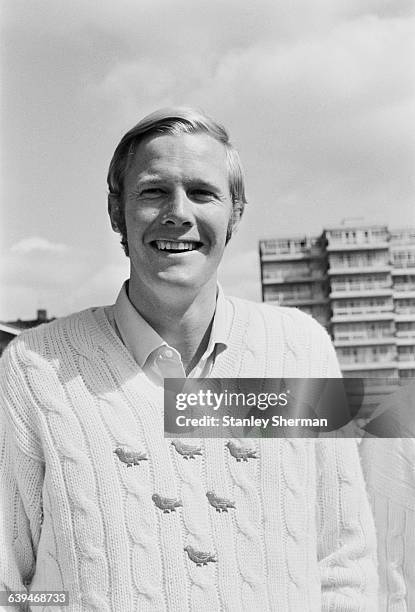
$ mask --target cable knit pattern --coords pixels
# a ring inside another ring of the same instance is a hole
[[[1,390],[2,396],[0,458],[1,548],[0,589],[69,590],[69,611],[196,611],[259,612],[376,611],[376,585],[374,532],[354,440],[272,439],[233,440],[253,452],[247,461],[236,461],[224,439],[187,440],[200,450],[192,459],[181,454],[163,434],[163,392],[143,374],[108,322],[102,307],[72,315],[20,335],[9,347],[2,358]],[[278,308],[232,299],[234,313],[228,349],[218,355],[211,374],[213,378],[340,376],[335,354],[326,332],[311,318],[294,309]],[[210,501],[217,498],[229,499],[227,511],[218,511]]]
[[[415,530],[415,440],[411,438],[380,439],[364,438],[360,446],[360,451],[370,500],[372,504],[378,536],[379,577],[380,581],[379,612],[412,612],[415,608],[415,552],[414,548]],[[414,390],[408,387],[408,393]]]

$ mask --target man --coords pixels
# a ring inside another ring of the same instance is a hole
[[[241,164],[224,128],[193,109],[172,108],[149,115],[124,136],[113,155],[108,176],[110,221],[130,259],[130,276],[113,307],[88,309],[22,335],[5,352],[2,371],[3,416],[1,565],[0,580],[2,589],[69,590],[69,610],[129,611],[134,610],[253,610],[258,611],[377,610],[374,531],[354,443],[349,440],[239,440],[208,439],[194,442],[191,451],[163,436],[163,378],[168,377],[335,377],[341,374],[327,333],[312,319],[296,310],[260,305],[225,297],[217,284],[217,269],[227,242],[240,220],[246,200]]]

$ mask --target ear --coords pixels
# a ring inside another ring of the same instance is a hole
[[[229,222],[227,230],[226,240],[226,244],[228,243],[231,238],[233,234],[237,229],[242,215],[242,208],[239,206],[235,206],[232,210],[231,216]]]
[[[233,209],[232,213],[232,217],[231,221],[232,225],[232,232],[236,231],[239,225],[242,215],[242,207],[239,205]]]
[[[114,194],[108,194],[108,212],[110,217],[112,229],[116,232],[120,232],[119,228],[120,224],[121,211],[119,197]]]

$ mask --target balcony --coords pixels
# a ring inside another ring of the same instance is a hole
[[[398,361],[401,362],[405,362],[409,363],[410,362],[412,363],[412,367],[415,367],[415,352],[411,352],[413,353],[398,354]]]
[[[278,284],[305,283],[321,282],[325,280],[325,275],[322,273],[315,273],[313,274],[292,274],[271,276],[267,277],[263,276],[263,284],[266,285]]]
[[[415,305],[407,306],[399,306],[399,303],[395,305],[395,311],[396,315],[415,315]],[[408,320],[406,317],[404,320]]]
[[[415,313],[403,314],[397,314],[395,313],[394,319],[395,317],[395,322],[414,322],[415,320]]]
[[[319,258],[323,255],[323,251],[319,237],[295,237],[293,238],[286,238],[265,240],[261,240],[259,245],[261,260],[268,261],[283,258],[280,260]]]
[[[274,294],[270,296],[265,295],[266,301],[268,303],[273,302],[280,305],[287,306],[295,306],[318,305],[324,305],[328,304],[328,299],[324,296],[312,296],[308,295],[298,296],[287,295],[286,293],[282,293],[278,294]]]
[[[394,320],[396,316],[393,311],[386,311],[384,312],[367,313],[355,314],[350,312],[350,313],[342,315],[334,314],[332,318],[332,323],[355,322],[377,321],[388,320]]]
[[[396,300],[402,299],[415,298],[415,285],[412,287],[408,287],[408,289],[403,288],[405,287],[400,287],[399,290],[395,290],[393,293],[393,298]]]
[[[397,342],[401,341],[400,340],[400,339],[415,338],[415,329],[411,329],[409,330],[397,330],[396,332]]]
[[[394,331],[391,329],[370,330],[364,327],[361,331],[334,330],[334,335],[335,341],[339,341],[348,340],[346,341],[370,340],[376,342],[382,339],[392,339],[394,342]]]
[[[396,338],[396,343],[398,347],[401,346],[415,346],[415,338],[408,338],[403,337],[399,338]]]
[[[350,274],[348,275],[375,273],[389,273],[392,269],[390,265],[380,264],[379,265],[346,267],[345,266],[339,267],[330,267],[327,272],[331,276],[337,275],[341,275]]]
[[[388,304],[375,306],[338,306],[332,303],[333,317],[342,316],[349,316],[360,315],[364,316],[368,315],[386,313],[390,314],[393,310],[393,305]]]
[[[340,367],[342,371],[348,371],[346,372],[365,370],[396,370],[398,366],[397,361],[392,361],[388,362],[361,362],[349,363],[345,364],[340,362]]]
[[[415,267],[410,267],[396,266],[391,268],[391,274],[394,276],[401,276],[401,275],[413,277],[415,281]]]
[[[347,224],[343,224],[340,226],[328,228],[324,231],[324,236],[329,246],[338,246],[355,245],[361,248],[365,248],[366,245],[386,244],[388,246],[389,236],[388,227],[384,225],[356,226]]]
[[[388,297],[393,295],[392,289],[388,287],[384,287],[380,286],[375,288],[371,285],[366,284],[349,286],[345,284],[344,286],[336,284],[334,288],[332,284],[332,291],[329,295],[330,299],[342,298],[367,297]]]
[[[412,244],[400,245],[393,244],[390,248],[391,255],[394,266],[398,268],[415,268],[415,239]]]
[[[396,338],[393,336],[383,338],[372,338],[350,339],[335,339],[333,343],[336,348],[350,348],[356,347],[388,345],[394,346],[396,342]]]
[[[385,241],[373,242],[364,242],[354,243],[334,242],[330,241],[326,248],[327,252],[360,251],[389,250],[389,243]]]
[[[369,356],[362,355],[358,355],[354,357],[349,357],[342,355],[338,353],[339,362],[341,367],[346,366],[353,366],[357,364],[361,365],[364,364],[376,365],[379,366],[389,368],[391,363],[395,367],[397,367],[396,355],[392,354],[385,356],[385,358],[372,358],[369,354]]]
[[[269,253],[261,255],[261,262],[274,262],[279,261],[283,262],[288,261],[301,261],[318,260],[324,257],[322,252],[317,253],[305,252],[296,252],[295,251],[291,252],[277,253],[271,254]]]
[[[400,245],[415,244],[415,228],[404,228],[400,229],[390,230],[390,244],[394,246],[396,245]]]
[[[414,370],[415,372],[415,362],[413,359],[412,361],[400,362],[397,363],[397,366],[400,371],[403,370],[409,369],[410,370]]]

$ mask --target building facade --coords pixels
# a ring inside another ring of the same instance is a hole
[[[415,376],[415,229],[395,230],[390,231],[387,226],[363,226],[355,227],[341,226],[324,230],[320,236],[310,237],[277,238],[260,242],[261,281],[263,301],[282,305],[295,306],[315,317],[331,334],[344,375],[377,378],[406,378]]]
[[[20,334],[20,330],[10,325],[0,322],[0,357],[6,347],[16,336]]]
[[[302,238],[283,238],[261,241],[260,246],[262,294],[263,301],[288,306],[296,306],[315,317],[323,325],[327,327],[330,323],[328,291],[327,266],[322,238],[314,237],[306,237]]]
[[[393,291],[398,367],[400,378],[415,376],[415,228],[392,231],[390,238],[392,270],[391,269]]]

